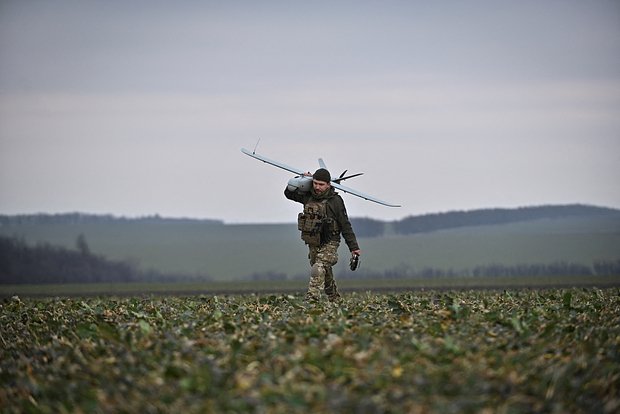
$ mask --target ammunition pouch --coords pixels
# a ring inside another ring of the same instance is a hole
[[[309,202],[304,207],[304,212],[298,214],[298,228],[301,232],[301,239],[307,244],[312,247],[320,246],[332,240],[333,237],[338,234],[338,230],[336,221],[326,216],[326,202]]]
[[[301,239],[307,244],[313,247],[321,245],[321,220],[317,220],[313,218],[309,215],[304,213],[299,213],[298,218],[298,228],[301,232]]]

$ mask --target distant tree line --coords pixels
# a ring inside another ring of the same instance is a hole
[[[0,284],[47,283],[105,283],[163,281],[167,282],[184,281],[209,280],[209,277],[175,274],[164,274],[154,271],[142,271],[130,262],[122,261],[113,261],[92,253],[84,236],[77,237],[75,250],[50,245],[46,243],[30,246],[20,239],[0,236]],[[529,264],[507,265],[495,264],[460,270],[431,268],[415,269],[405,264],[381,272],[367,271],[362,268],[353,273],[347,269],[340,271],[337,277],[344,279],[385,279],[466,277],[571,276],[620,276],[620,260],[600,260],[590,266],[576,263],[559,262],[547,264]],[[248,275],[246,279],[257,281],[284,280],[290,278],[283,273],[270,271]],[[306,274],[298,274],[293,279],[308,278]]]
[[[351,218],[350,220],[353,228],[357,237],[370,237],[368,238],[376,237],[380,237],[385,234],[385,230],[386,224],[385,222],[372,219],[368,218]]]
[[[407,235],[431,232],[441,230],[474,226],[497,225],[544,219],[554,219],[570,217],[614,216],[620,219],[620,211],[615,209],[577,204],[571,205],[525,207],[512,209],[481,209],[469,211],[455,211],[407,217],[403,219],[389,223],[367,218],[352,218],[351,222],[358,237],[379,237],[385,235],[389,226],[395,234]]]
[[[255,272],[248,276],[246,279],[254,281],[278,281],[287,280],[288,278],[286,274],[281,272],[268,271],[266,272]]]
[[[120,217],[112,215],[105,215],[87,214],[75,212],[76,213],[48,214],[10,215],[0,215],[0,226],[20,225],[29,224],[35,225],[46,224],[53,224],[70,225],[94,223],[127,223],[131,222],[136,223],[154,224],[179,223],[197,223],[219,225],[224,225],[223,221],[211,219],[175,218],[162,217],[158,215],[154,215],[139,217]]]
[[[485,278],[504,277],[535,277],[564,276],[601,276],[620,277],[620,260],[603,260],[595,262],[592,266],[577,263],[559,262],[552,263],[505,265],[495,264],[480,266],[470,269],[448,269],[427,267],[416,269],[404,264],[382,271],[371,271],[361,268],[353,272],[347,269],[340,270],[336,276],[339,279],[372,279],[376,280],[387,279],[425,279],[459,277],[481,277]],[[307,279],[308,275],[304,273],[297,274],[291,277],[281,273],[266,272],[253,274],[247,279],[268,281],[266,280]]]
[[[467,211],[456,211],[407,217],[400,220],[389,222],[367,218],[352,218],[351,221],[357,237],[381,237],[389,231],[398,234],[405,235],[430,232],[461,227],[504,224],[549,218],[605,216],[613,215],[620,219],[620,210],[601,207],[576,204],[527,207],[508,209],[483,209]],[[64,214],[0,215],[0,226],[50,224],[72,225],[94,223],[131,223],[154,224],[204,224],[226,226],[223,221],[208,219],[178,218],[167,218],[156,215],[134,218],[118,217],[111,215],[98,215],[78,213],[68,213]]]
[[[77,238],[75,251],[46,244],[30,246],[22,239],[0,236],[0,283],[65,283],[205,280],[209,277],[186,275],[173,275],[141,270],[133,263],[125,261],[112,261],[91,252],[85,237],[81,235]],[[574,205],[529,207],[514,209],[491,209],[442,213],[408,217],[398,221],[387,222],[366,218],[351,218],[357,237],[380,237],[386,234],[415,234],[459,227],[503,224],[548,218],[610,216],[620,219],[620,210],[575,204]],[[439,269],[433,268],[413,269],[403,265],[377,273],[367,273],[363,268],[353,273],[349,271],[343,272],[339,277],[364,278],[388,278],[472,276],[605,275],[620,275],[620,260],[595,262],[590,266],[572,263],[504,265],[494,264],[463,270]],[[223,222],[216,220],[204,220],[184,218],[163,218],[157,215],[138,218],[127,218],[108,215],[96,215],[77,213],[0,216],[0,226],[49,224],[72,225],[94,223],[145,223],[154,224],[163,223],[204,224],[226,226]],[[245,279],[260,280],[283,280],[291,277],[278,272],[248,274]]]
[[[395,231],[400,234],[409,234],[422,233],[446,229],[473,226],[506,224],[525,221],[555,218],[612,215],[620,216],[620,211],[614,209],[574,204],[576,205],[526,207],[513,209],[482,209],[470,211],[461,211],[413,216],[408,217],[399,221],[394,224]]]
[[[164,274],[154,271],[141,271],[133,264],[123,261],[113,261],[92,253],[84,236],[80,234],[76,241],[76,251],[44,243],[33,246],[27,245],[23,240],[16,238],[0,237],[0,284],[47,283],[96,283],[103,282],[107,283],[128,282],[206,280],[206,277]]]
[[[356,273],[344,269],[336,277],[344,279],[396,279],[417,278],[426,279],[452,277],[483,277],[487,278],[498,277],[514,277],[531,276],[535,277],[558,276],[613,276],[620,277],[620,260],[596,261],[592,266],[576,263],[558,262],[552,263],[505,265],[495,264],[480,266],[470,269],[443,269],[427,267],[420,269],[414,269],[405,264],[381,272],[365,271],[360,268]]]

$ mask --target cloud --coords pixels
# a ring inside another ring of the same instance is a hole
[[[263,138],[259,152],[301,168],[315,169],[317,157],[323,157],[334,170],[355,169],[367,174],[352,184],[361,190],[407,206],[407,212],[419,212],[491,205],[544,203],[551,199],[570,201],[602,200],[608,205],[620,202],[612,184],[620,147],[616,133],[620,129],[619,85],[614,83],[533,83],[518,85],[462,84],[439,79],[399,81],[401,88],[381,87],[381,82],[365,82],[245,94],[192,95],[174,94],[92,95],[33,95],[1,96],[0,103],[3,188],[18,206],[21,194],[36,193],[42,184],[65,196],[55,202],[59,210],[108,207],[114,211],[144,211],[183,215],[206,215],[258,221],[261,216],[284,222],[289,210],[254,214],[241,207],[227,207],[209,200],[208,192],[215,186],[226,199],[245,198],[237,191],[257,197],[262,210],[269,210],[272,198],[259,196],[268,192],[277,198],[288,175],[259,164],[253,165],[238,152],[240,146],[252,147],[258,138]],[[380,210],[355,200],[351,203],[357,215],[375,214],[397,218],[405,213]],[[266,183],[264,190],[248,183],[247,176]],[[49,204],[44,193],[36,204]],[[18,210],[7,201],[4,208]],[[211,215],[201,209],[209,204]]]
[[[452,209],[578,201],[620,206],[617,188],[620,120],[620,8],[612,2],[515,2],[422,3],[418,2],[260,3],[181,2],[172,7],[166,2],[95,3],[7,1],[0,8],[0,212],[80,210],[132,214],[156,212],[169,215],[191,215],[243,221],[284,221],[292,218],[297,207],[277,202],[288,175],[243,157],[238,147],[252,147],[259,137],[264,155],[304,168],[314,169],[319,155],[338,173],[346,168],[367,173],[351,184],[360,190],[407,206],[401,210],[389,210],[347,197],[352,214],[394,219],[412,213]]]

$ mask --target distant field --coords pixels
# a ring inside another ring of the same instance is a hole
[[[16,296],[24,297],[125,296],[140,295],[164,295],[168,296],[185,295],[252,294],[281,293],[305,293],[308,281],[304,279],[297,280],[265,281],[190,282],[152,283],[102,283],[80,284],[42,284],[0,285],[0,298]],[[336,281],[341,292],[363,291],[382,292],[394,292],[415,291],[432,289],[449,290],[471,289],[482,290],[526,288],[537,289],[564,287],[595,287],[602,288],[620,286],[620,276],[592,276],[586,277],[564,276],[531,277],[521,276],[519,277],[448,277],[428,279],[344,279]]]
[[[595,260],[620,258],[620,221],[603,218],[590,219],[553,219],[511,224],[454,229],[410,236],[397,236],[390,238],[364,240],[372,257],[381,257],[385,263],[403,263],[415,268],[434,267],[445,269],[457,269],[472,268],[476,266],[494,264],[515,265],[523,263],[550,263],[557,261],[580,263],[589,265]],[[368,266],[372,267],[375,263],[371,260]]]
[[[226,280],[246,278],[256,273],[280,273],[290,278],[305,276],[307,271],[307,251],[294,224],[264,225],[233,225],[173,223],[94,223],[70,225],[25,225],[0,227],[0,234],[23,237],[31,244],[42,241],[73,248],[79,234],[84,234],[92,251],[112,259],[131,260],[145,269],[154,269],[164,272],[207,275],[216,280]],[[430,268],[459,270],[493,264],[512,265],[526,263],[542,264],[562,261],[590,266],[596,260],[620,260],[620,220],[612,217],[581,218],[551,219],[491,226],[469,227],[408,236],[395,236],[359,239],[363,251],[361,272],[381,272],[394,269],[417,269]],[[336,269],[337,273],[346,272],[348,253],[343,243],[340,250],[341,260]]]
[[[392,294],[348,293],[339,304],[305,305],[302,294],[218,296],[45,299],[11,298],[0,301],[0,411],[7,413],[173,412],[178,413],[392,413],[616,413],[620,408],[620,361],[618,354],[620,331],[620,290],[616,289],[582,289],[567,289],[478,291],[433,290]]]

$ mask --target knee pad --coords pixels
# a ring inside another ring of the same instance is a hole
[[[314,277],[319,277],[325,274],[325,271],[323,265],[319,263],[315,263],[311,268],[311,276]]]

